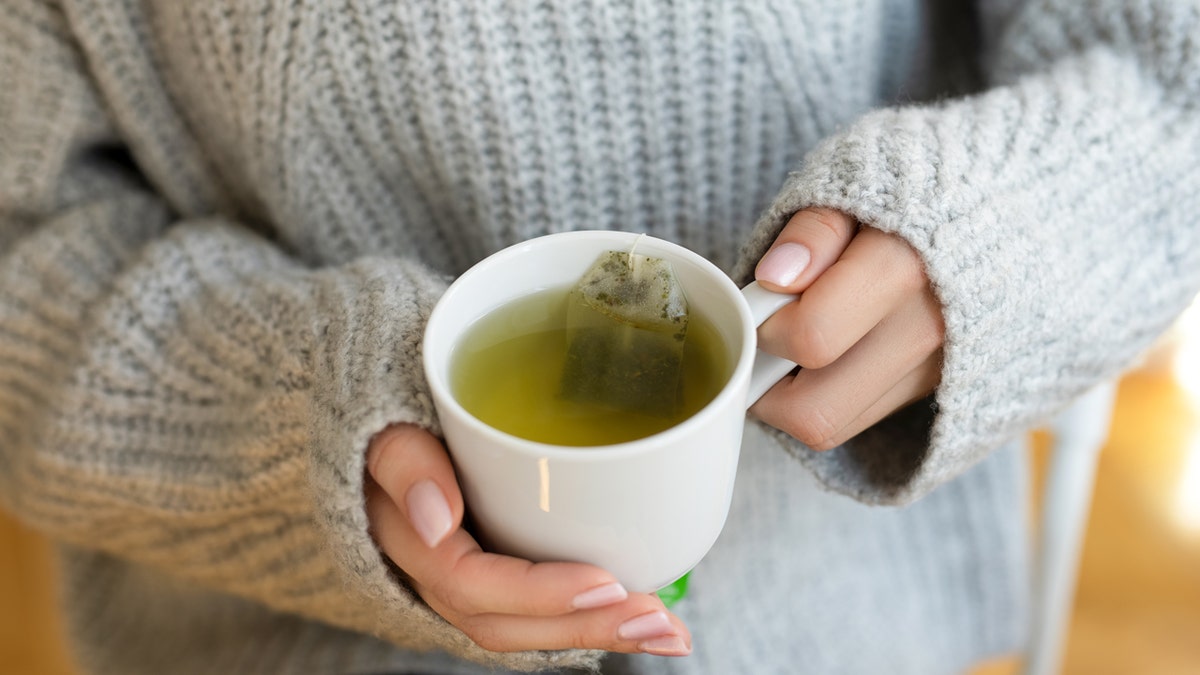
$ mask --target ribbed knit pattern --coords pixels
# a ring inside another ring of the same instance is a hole
[[[961,4],[902,0],[550,0],[317,1],[7,0],[0,9],[0,505],[63,543],[70,625],[87,673],[481,672],[481,668],[601,667],[596,652],[488,654],[439,618],[394,577],[370,538],[362,501],[363,452],[371,436],[395,421],[439,429],[419,365],[424,318],[451,278],[496,249],[547,232],[594,227],[647,232],[691,247],[742,280],[791,214],[807,205],[834,206],[906,239],[920,254],[946,313],[945,363],[937,395],[879,424],[843,448],[820,454],[752,426],[731,521],[680,611],[695,633],[697,653],[686,660],[607,659],[612,672],[952,673],[982,655],[1019,647],[1023,580],[1019,466],[1012,452],[984,457],[1130,362],[1200,289],[1200,52],[1200,10],[1195,0],[981,2],[977,32]]]
[[[938,106],[885,109],[866,116],[813,151],[753,234],[741,277],[796,208],[818,204],[843,210],[878,228],[900,234],[920,252],[945,311],[945,364],[927,439],[915,434],[898,443],[895,428],[913,420],[882,424],[836,452],[800,455],[826,483],[872,501],[908,501],[959,473],[1016,432],[1044,420],[1098,380],[1116,375],[1185,307],[1200,282],[1200,249],[1197,239],[1200,192],[1187,187],[1200,171],[1200,76],[1181,63],[1197,64],[1196,29],[1200,11],[1195,3],[1098,3],[1089,11],[1074,3],[1023,14],[1001,38],[994,78],[1000,86],[984,94]]]

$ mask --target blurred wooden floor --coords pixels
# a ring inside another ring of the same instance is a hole
[[[1073,618],[1065,655],[1063,675],[1192,675],[1200,673],[1200,331],[1196,330],[1155,351],[1145,365],[1121,381],[1110,439],[1100,458],[1092,514],[1085,541]],[[62,644],[60,618],[54,607],[53,558],[47,543],[38,536],[0,514],[0,673],[19,675],[72,675],[73,671]],[[980,667],[971,675],[1013,675],[1020,670],[1016,658]]]
[[[16,675],[70,675],[75,672],[63,647],[60,617],[56,610],[53,554],[48,542],[0,513],[0,673]]]

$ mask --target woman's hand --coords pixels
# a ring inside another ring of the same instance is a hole
[[[432,609],[485,649],[493,651],[550,650],[574,648],[680,656],[690,653],[691,639],[686,627],[653,594],[629,594],[608,571],[580,563],[538,563],[486,552],[462,526],[464,503],[449,456],[440,441],[428,432],[411,425],[395,425],[378,434],[370,443],[367,458],[367,510],[375,539],[388,557],[407,575],[414,589]]]
[[[836,211],[813,208],[795,214],[757,265],[756,280],[767,289],[802,294],[799,300],[783,308],[759,328],[760,347],[802,365],[800,372],[779,382],[750,409],[752,414],[819,451],[836,447],[894,411],[931,393],[940,381],[944,326],[941,310],[917,253],[899,237],[865,226],[860,229],[852,217]]]

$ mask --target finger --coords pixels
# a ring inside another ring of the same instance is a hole
[[[538,617],[487,615],[472,617],[460,628],[480,646],[493,651],[517,651],[533,649],[602,649],[608,651],[627,653],[643,652],[669,656],[683,656],[691,651],[692,637],[682,621],[664,608],[657,597],[647,594],[635,594],[621,604],[560,617]]]
[[[583,648],[677,656],[691,652],[691,635],[681,620],[666,611],[658,597],[648,594],[628,594],[603,571],[590,566],[571,563],[534,563],[479,551],[468,533],[460,529],[430,554],[435,555],[451,548],[475,549],[467,558],[501,563],[479,575],[463,566],[432,561],[432,568],[445,564],[445,575],[429,574],[428,568],[420,575],[410,575],[410,584],[432,609],[481,646],[492,651]],[[375,489],[380,498],[368,500],[372,523],[379,523],[379,536],[385,551],[412,546],[417,535],[410,531],[405,535],[404,517],[397,506]],[[502,600],[478,600],[492,592],[506,592]],[[496,604],[494,611],[476,611],[478,605]],[[420,565],[397,562],[403,570]],[[513,580],[513,568],[526,572]],[[409,560],[402,553],[399,560]]]
[[[406,424],[390,428],[374,439],[368,452],[368,470],[382,494],[369,496],[370,519],[382,549],[408,575],[440,591],[441,601],[461,614],[488,612],[542,614],[557,614],[600,603],[620,601],[627,593],[610,573],[592,566],[575,563],[554,563],[538,565],[513,557],[484,553],[473,537],[460,527],[464,506],[449,457],[442,443],[426,431]]]
[[[924,398],[934,391],[940,380],[941,354],[940,350],[911,372],[849,424],[834,435],[830,441],[831,448],[843,444],[876,423],[903,408]]]
[[[412,425],[394,425],[377,435],[368,446],[367,469],[370,476],[399,507],[426,546],[435,547],[461,524],[464,511],[463,501],[451,461],[443,445],[430,433]]]
[[[836,361],[822,368],[802,369],[795,375],[780,382],[751,407],[751,412],[764,421],[786,432],[814,449],[823,450],[834,447],[839,433],[873,405],[941,346],[942,338],[940,313],[935,305],[917,297],[900,311],[888,317]]]
[[[755,276],[757,281],[771,291],[796,293],[802,291],[825,270],[837,260],[855,235],[858,225],[852,217],[835,210],[820,208],[803,209],[793,215],[756,267]]]
[[[483,551],[466,530],[457,530],[435,550],[422,547],[397,505],[385,500],[368,502],[372,522],[377,522],[379,546],[414,582],[430,592],[421,595],[445,616],[443,612],[463,616],[479,614],[516,614],[554,616],[622,601],[628,594],[612,575],[597,567],[571,562],[534,562]]]
[[[864,228],[845,249],[840,259],[811,284],[798,301],[784,307],[761,326],[759,331],[760,345],[766,352],[779,355],[810,369],[826,367],[843,354],[912,295],[927,294],[929,302],[934,300],[926,279],[922,261],[913,249],[901,238],[872,228]]]
[[[447,619],[488,613],[554,616],[619,602],[629,595],[610,573],[596,567],[579,563],[539,563],[482,551],[475,539],[465,530],[458,528],[435,548],[428,548],[395,502],[378,488],[367,496],[368,513],[376,539],[386,555],[423,589],[422,597]]]

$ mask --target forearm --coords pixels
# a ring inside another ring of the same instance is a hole
[[[1197,56],[1180,47],[1186,37],[1177,33],[1197,23],[1171,14],[1196,10],[1165,2],[1120,31],[1107,17],[1129,21],[1124,13],[1060,2],[1064,11],[1037,13],[1037,34],[1021,29],[1020,19],[1002,39],[994,80],[1005,83],[980,95],[941,104],[876,111],[813,151],[757,229],[743,264],[744,275],[793,212],[813,205],[849,212],[865,224],[900,235],[919,252],[944,311],[946,327],[942,380],[932,404],[916,406],[872,429],[844,448],[822,455],[798,451],[829,485],[869,501],[908,502],[960,473],[999,444],[1044,419],[1097,381],[1115,376],[1167,326],[1200,287],[1200,239],[1193,186],[1200,177],[1200,123],[1193,102],[1200,99],[1194,76]]]
[[[416,649],[440,649],[478,661],[525,669],[588,661],[576,652],[489,654],[451,627],[397,581],[371,537],[364,506],[364,457],[370,438],[391,423],[412,422],[428,429],[436,427],[418,356],[425,316],[445,285],[442,276],[402,257],[362,258],[322,269],[304,265],[233,217],[193,215],[216,211],[156,193],[125,144],[73,43],[66,19],[51,3],[29,1],[0,10],[0,357],[0,505],[58,540],[142,564],[171,577]]]
[[[6,506],[56,538],[158,566],[177,575],[300,612],[312,600],[296,594],[337,591],[336,566],[327,537],[358,536],[358,548],[371,545],[351,506],[361,503],[361,456],[370,435],[392,420],[432,425],[432,412],[421,400],[414,328],[440,288],[405,262],[376,260],[319,272],[304,270],[259,239],[226,222],[179,222],[160,234],[152,224],[169,222],[162,206],[142,196],[123,195],[65,213],[12,247],[0,267],[0,369],[2,382]]]

